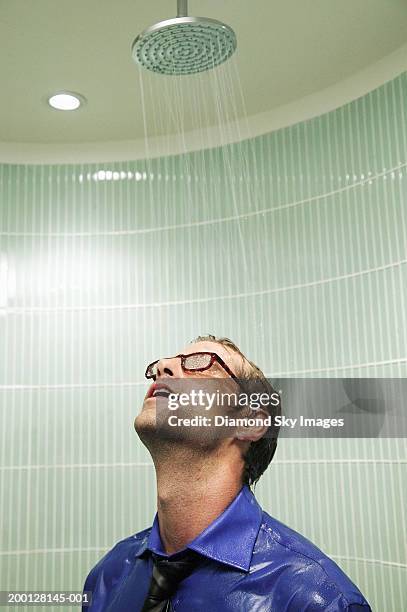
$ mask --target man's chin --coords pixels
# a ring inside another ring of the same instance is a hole
[[[182,437],[178,431],[174,431],[174,428],[164,427],[157,422],[155,411],[146,409],[148,410],[142,410],[136,417],[134,421],[134,428],[141,442],[150,450],[157,447],[157,442],[161,447],[164,441],[173,441],[182,439]]]
[[[217,437],[212,435],[204,429],[195,429],[187,427],[172,427],[167,424],[161,423],[157,424],[155,412],[147,410],[138,414],[134,421],[134,427],[140,440],[154,456],[158,452],[166,452],[175,446],[180,447],[191,448],[203,452],[212,451],[219,447],[222,441]]]
[[[155,412],[147,410],[143,410],[135,417],[134,424],[134,428],[139,436],[145,431],[156,431],[156,421]]]

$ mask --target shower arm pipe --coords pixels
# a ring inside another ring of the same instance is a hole
[[[178,0],[178,4],[177,17],[187,17],[188,15],[188,0]]]

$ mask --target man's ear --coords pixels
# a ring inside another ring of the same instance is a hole
[[[264,436],[268,429],[268,426],[262,423],[265,418],[269,416],[267,412],[261,408],[256,410],[252,410],[250,414],[246,418],[255,420],[255,425],[240,426],[236,429],[235,438],[239,440],[255,442]]]

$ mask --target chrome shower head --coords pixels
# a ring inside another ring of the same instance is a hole
[[[229,59],[236,49],[237,44],[236,35],[230,27],[214,19],[187,16],[187,0],[178,0],[178,16],[155,24],[147,29],[136,38],[132,46],[132,56],[135,61],[145,68],[158,73],[172,75],[187,75],[205,71],[213,68]]]

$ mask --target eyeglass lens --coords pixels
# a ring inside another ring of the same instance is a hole
[[[184,361],[184,367],[189,370],[201,369],[209,366],[211,362],[211,355],[199,353],[195,353],[187,356]]]
[[[183,368],[187,370],[194,370],[203,369],[209,367],[211,360],[211,355],[207,354],[199,353],[196,353],[186,356],[183,362]],[[158,360],[156,363],[150,364],[147,371],[147,375],[157,377],[157,372]]]

